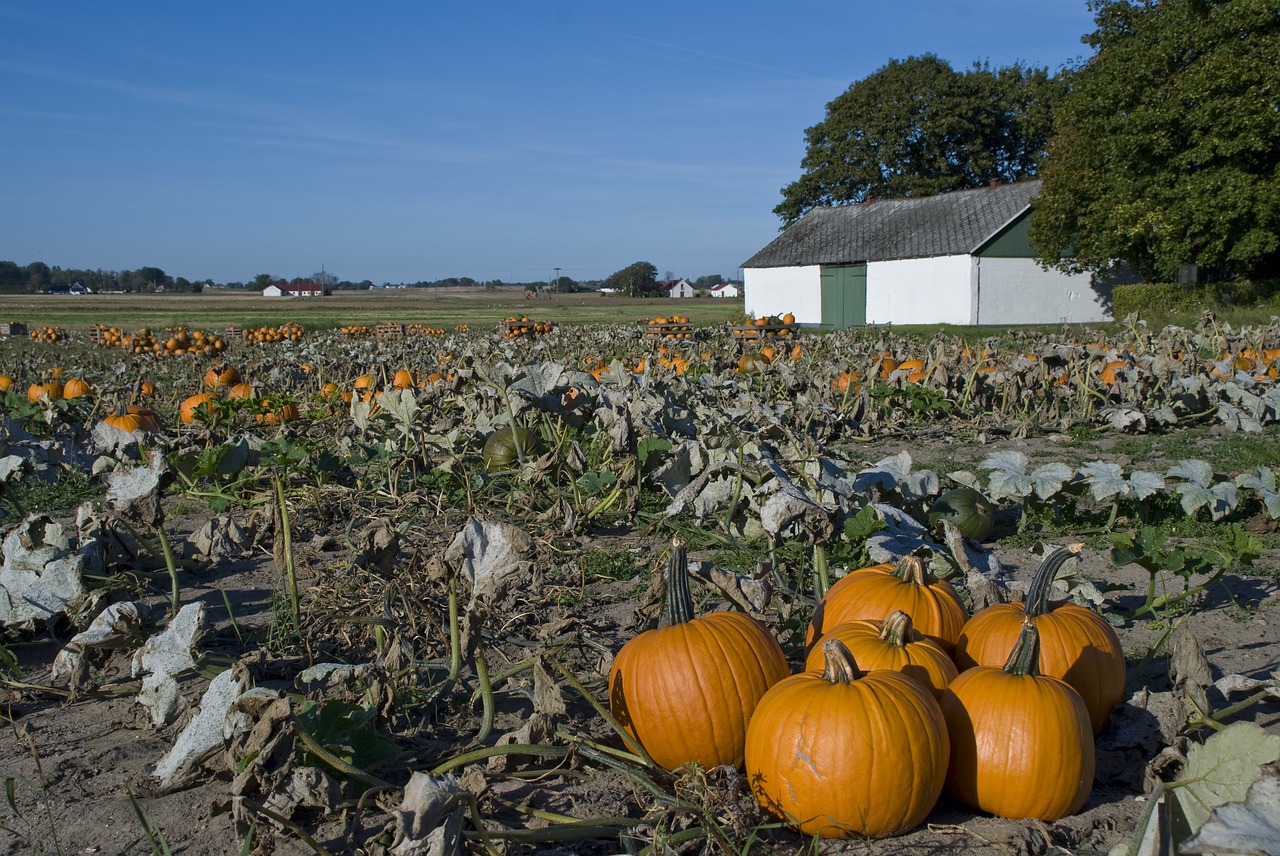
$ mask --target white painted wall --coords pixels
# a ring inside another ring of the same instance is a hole
[[[916,259],[908,259],[869,263],[867,267],[867,304],[866,323],[871,324],[928,324],[941,323],[965,325],[970,323],[972,308],[971,287],[971,264],[969,255],[958,255]]]
[[[744,288],[744,310],[756,318],[771,315],[780,316],[789,312],[794,315],[797,323],[806,324],[821,324],[821,268],[817,265],[777,268],[747,268],[743,270]]]
[[[1055,270],[1044,270],[1032,259],[1008,258],[973,258],[975,288],[976,316],[972,324],[1040,324],[1101,322],[1110,320],[1110,289],[1106,287],[1094,288],[1090,274],[1069,275]]]

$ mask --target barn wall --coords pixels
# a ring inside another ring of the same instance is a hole
[[[745,268],[743,272],[744,282],[744,310],[756,317],[792,313],[799,324],[821,324],[821,268],[817,265],[807,266],[772,268]]]
[[[983,257],[973,259],[976,311],[974,323],[995,325],[1016,324],[1042,324],[1099,322],[1111,320],[1110,301],[1110,288],[1106,286],[1095,287],[1089,274],[1070,275],[1054,270],[1043,270],[1031,259]]]
[[[966,255],[870,262],[867,273],[867,324],[970,324],[972,310],[970,257]]]

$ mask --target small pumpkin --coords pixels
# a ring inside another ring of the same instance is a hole
[[[938,699],[958,673],[957,668],[945,650],[934,641],[923,636],[913,628],[910,616],[901,610],[895,610],[884,621],[866,620],[849,622],[835,626],[811,649],[805,663],[805,671],[822,670],[824,662],[823,644],[828,640],[837,639],[847,647],[856,662],[867,671],[883,669],[900,672],[918,681]]]
[[[185,424],[191,424],[198,418],[206,418],[212,414],[215,399],[211,393],[198,393],[185,398],[180,406],[179,415],[180,421]]]
[[[839,639],[830,639],[822,645],[824,669],[795,675],[777,683],[758,703],[747,731],[745,770],[750,787],[763,807],[805,834],[831,838],[865,837],[880,838],[902,834],[921,823],[933,808],[943,788],[949,759],[949,738],[940,707],[931,694],[912,678],[891,670],[862,671],[849,650]]]
[[[240,382],[227,387],[227,398],[234,400],[250,400],[256,397],[256,391],[252,383]]]
[[[11,390],[15,382],[13,376],[4,375],[0,375],[0,392],[6,392]]]
[[[78,377],[73,377],[65,382],[62,392],[63,398],[71,400],[92,395],[92,388],[88,382]]]
[[[759,700],[771,686],[787,676],[789,669],[779,643],[762,624],[743,612],[716,611],[696,618],[689,588],[686,547],[679,538],[673,540],[666,578],[666,626],[644,632],[627,642],[614,657],[608,680],[610,712],[657,763],[670,771],[691,762],[708,768],[723,765],[742,766],[748,722]]]
[[[258,423],[264,425],[275,425],[295,421],[300,417],[300,412],[297,406],[291,402],[283,402],[268,398],[263,398],[259,403],[262,409],[255,417]]]
[[[1021,621],[1020,632],[1004,667],[977,666],[962,673],[944,693],[940,703],[949,731],[952,755],[946,783],[948,794],[971,807],[1008,819],[1036,818],[1051,822],[1079,811],[1089,797],[1095,772],[1094,740],[1088,711],[1081,696],[1067,682],[1039,673],[1040,639],[1035,622],[1029,617]]]
[[[866,619],[883,620],[896,610],[902,610],[911,616],[916,630],[935,641],[950,654],[953,650],[967,616],[964,606],[950,584],[933,576],[919,557],[907,555],[895,566],[888,563],[855,570],[833,584],[815,610],[806,638],[807,649],[812,647],[828,628],[845,622]]]
[[[129,405],[103,418],[106,423],[122,431],[135,434],[142,433],[155,433],[159,431],[159,424],[154,412],[148,408],[137,405]]]
[[[392,388],[397,390],[410,389],[416,386],[416,381],[412,371],[405,369],[400,369],[395,372],[392,381]]]
[[[489,436],[483,446],[482,453],[485,468],[487,472],[494,472],[511,468],[528,457],[539,454],[541,450],[541,443],[537,435],[528,428],[518,425],[509,425],[498,429]]]
[[[44,400],[51,401],[56,401],[62,398],[62,391],[63,387],[61,383],[55,380],[51,380],[43,383],[33,383],[28,387],[27,396],[29,402],[34,403]]]
[[[222,363],[210,367],[206,372],[203,379],[205,385],[211,388],[229,387],[241,382],[241,376],[238,370],[228,364]]]
[[[995,515],[993,503],[976,490],[965,485],[945,491],[930,506],[927,513],[927,520],[930,527],[936,527],[945,519],[951,521],[964,537],[979,541],[984,540],[990,536],[995,527]]]
[[[737,372],[744,375],[751,375],[760,374],[766,371],[769,364],[769,360],[764,354],[757,352],[748,352],[741,355],[737,363]]]
[[[958,638],[955,654],[957,666],[962,670],[978,666],[998,666],[1018,636],[1024,619],[1032,620],[1040,635],[1040,658],[1037,665],[1041,673],[1065,680],[1081,695],[1088,709],[1093,733],[1099,734],[1107,723],[1112,709],[1123,700],[1127,672],[1122,646],[1113,629],[1099,613],[1068,601],[1051,604],[1049,598],[1056,577],[1063,564],[1081,552],[1082,545],[1076,544],[1054,550],[1044,559],[1032,580],[1024,603],[996,604],[986,607],[967,621]]]

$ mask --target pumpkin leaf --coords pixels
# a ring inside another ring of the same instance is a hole
[[[1058,462],[1041,465],[1029,475],[1036,497],[1041,500],[1046,500],[1061,491],[1065,483],[1072,480],[1076,474],[1068,465]]]
[[[1133,496],[1140,500],[1156,494],[1163,490],[1166,485],[1165,479],[1158,474],[1147,471],[1136,470],[1129,474],[1128,480]]]
[[[1020,499],[1029,496],[1033,489],[1033,482],[1026,474],[1027,456],[1021,452],[1005,450],[993,453],[983,460],[978,467],[991,471],[986,493],[991,499],[996,500],[1013,497]]]
[[[1235,722],[1209,737],[1203,744],[1191,746],[1187,753],[1187,762],[1181,774],[1170,788],[1171,822],[1175,841],[1182,842],[1200,829],[1215,808],[1233,802],[1244,802],[1251,784],[1259,778],[1261,766],[1280,759],[1280,735],[1270,734],[1258,725],[1248,722]]]
[[[1080,468],[1079,473],[1089,487],[1095,500],[1101,501],[1117,495],[1123,497],[1129,494],[1131,487],[1124,477],[1122,468],[1118,464],[1101,461],[1087,462]]]
[[[1280,777],[1272,766],[1250,786],[1243,802],[1231,802],[1213,809],[1210,816],[1193,836],[1184,842],[1179,852],[1185,854],[1234,853],[1268,856],[1280,856]]]

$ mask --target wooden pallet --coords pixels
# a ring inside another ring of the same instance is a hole
[[[693,339],[693,326],[688,323],[678,323],[668,322],[666,323],[646,323],[645,328],[645,336],[649,339]]]
[[[27,336],[28,330],[24,323],[10,321],[12,322],[0,322],[0,335],[13,336]]]
[[[782,339],[791,340],[798,338],[799,329],[796,324],[776,324],[758,325],[753,324],[749,325],[732,325],[729,330],[734,340],[744,343],[759,343],[768,340]]]
[[[403,323],[389,322],[384,322],[376,325],[375,330],[376,337],[380,339],[397,338],[403,338],[405,334],[405,327]]]

